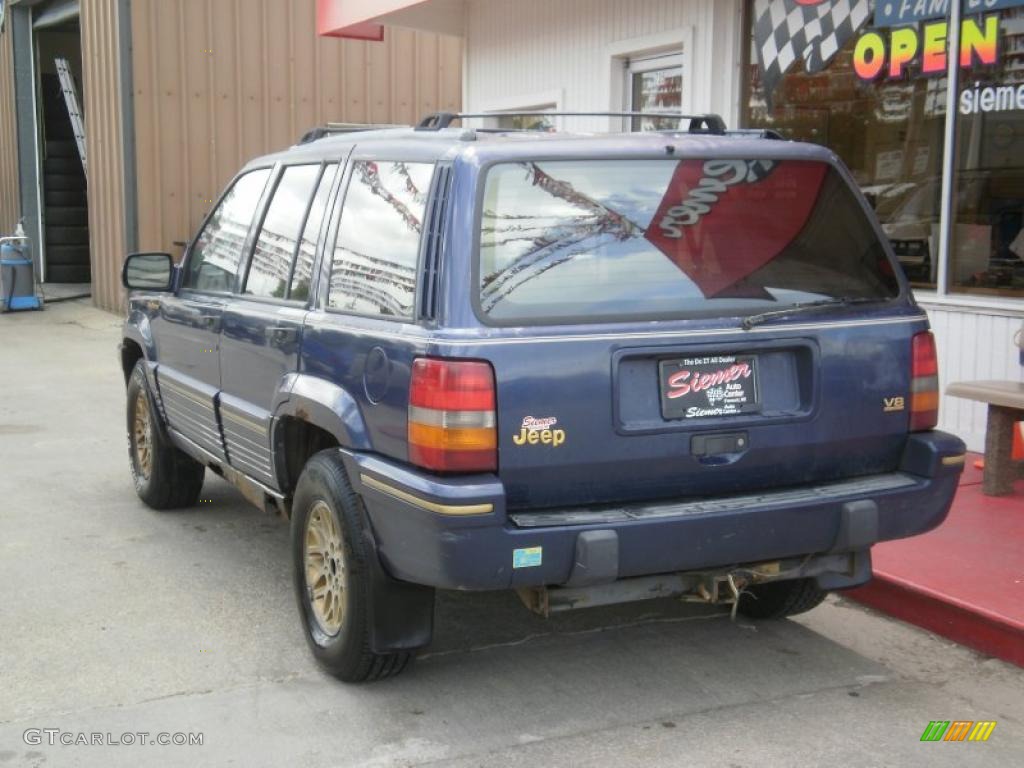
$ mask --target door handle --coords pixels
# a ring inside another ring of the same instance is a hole
[[[290,326],[268,326],[265,330],[265,336],[272,344],[283,344],[295,342],[297,338],[297,328]]]
[[[201,325],[208,330],[212,332],[219,332],[221,325],[221,318],[216,315],[204,315],[201,319]]]

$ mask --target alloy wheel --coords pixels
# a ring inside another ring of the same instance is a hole
[[[152,467],[152,426],[149,406],[145,393],[140,389],[136,397],[133,426],[133,440],[137,471],[144,479],[149,480]]]
[[[313,506],[307,518],[304,549],[305,579],[307,595],[315,619],[321,630],[329,636],[336,635],[342,627],[345,616],[345,593],[347,582],[343,540],[334,516],[326,502],[318,500]]]

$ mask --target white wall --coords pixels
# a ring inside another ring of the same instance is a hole
[[[1018,312],[955,307],[929,304],[922,300],[922,304],[928,312],[937,343],[940,369],[940,385],[943,390],[952,382],[991,379],[1024,381],[1024,368],[1019,365],[1017,350],[1013,338],[1024,318],[1024,312]],[[987,407],[983,404],[944,395],[940,405],[940,428],[960,436],[967,444],[970,450],[981,452],[984,448]]]
[[[684,93],[684,105],[697,112],[717,112],[732,126],[737,125],[740,94],[740,35],[742,23],[742,2],[736,0],[473,0],[467,4],[464,105],[470,112],[518,106],[517,101],[558,94],[562,111],[606,111],[625,108],[615,97],[619,87],[612,77],[612,52],[621,51],[623,41],[643,41],[679,31],[688,32],[692,50],[685,50],[684,83],[691,83],[690,93]],[[584,122],[565,124],[567,130],[585,130]]]

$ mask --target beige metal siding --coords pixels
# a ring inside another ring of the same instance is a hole
[[[121,133],[120,85],[117,28],[117,0],[90,0],[81,4],[82,71],[83,89],[82,99],[86,130],[86,155],[88,162],[88,187],[91,267],[93,300],[96,305],[111,310],[121,309],[122,301],[120,282],[120,269],[125,251],[124,224],[123,147]]]
[[[187,240],[228,181],[249,158],[292,145],[306,130],[329,121],[410,123],[427,111],[459,108],[461,96],[461,40],[402,30],[389,30],[383,44],[316,37],[314,0],[132,0],[133,57],[140,248],[182,253],[173,242]]]
[[[11,21],[8,19],[0,36],[0,235],[11,234],[19,217],[20,210],[19,195],[17,138],[16,133],[14,75]]]

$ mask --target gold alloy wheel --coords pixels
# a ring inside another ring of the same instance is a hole
[[[344,621],[345,605],[345,592],[347,584],[343,542],[334,516],[325,501],[317,501],[310,512],[306,523],[304,557],[307,595],[317,623],[322,631],[329,636],[337,635]]]
[[[148,402],[144,391],[140,388],[136,398],[133,427],[134,449],[137,469],[144,479],[148,480],[150,475],[152,463],[152,427]]]

